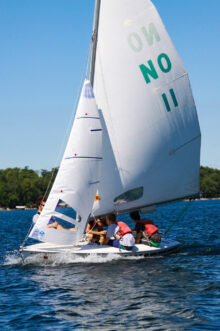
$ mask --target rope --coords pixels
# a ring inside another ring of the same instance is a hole
[[[191,205],[192,203],[192,201],[188,202],[187,204],[183,209],[178,215],[176,219],[168,228],[163,234],[165,237],[166,235],[176,223],[180,220]]]

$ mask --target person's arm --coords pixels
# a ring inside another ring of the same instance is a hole
[[[142,234],[142,224],[138,223],[137,223],[135,227],[136,232],[135,230],[136,235],[135,239],[135,243],[138,244],[140,243]]]
[[[139,233],[136,235],[135,242],[137,244],[139,244],[141,239],[141,233]]]
[[[101,231],[90,231],[90,234],[102,236],[100,235],[106,235],[107,231],[105,230]]]
[[[104,241],[104,245],[108,245],[110,238],[108,237],[106,237]]]
[[[136,234],[137,232],[137,226],[136,224],[132,231],[132,234]]]
[[[36,223],[39,217],[39,215],[37,212],[33,217],[32,219],[33,223]]]
[[[52,223],[47,225],[48,228],[57,228],[58,224],[58,223],[59,222],[55,221]]]
[[[86,233],[90,232],[91,233],[90,229],[91,231],[91,225],[88,223],[86,230]]]

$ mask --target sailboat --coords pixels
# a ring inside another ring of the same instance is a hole
[[[110,254],[123,256],[160,254],[175,249],[180,243],[163,238],[159,247],[152,247],[141,244],[135,245],[131,252],[108,246],[92,244],[82,240],[88,221],[109,213],[122,214],[137,210],[145,214],[159,205],[196,196],[199,190],[200,152],[201,136],[197,114],[188,75],[153,3],[149,0],[96,0],[92,41],[89,78],[84,81],[71,133],[54,183],[43,210],[27,237],[38,240],[35,244],[22,246],[20,250],[24,259],[37,255],[47,259],[59,253],[68,253],[73,256],[102,255]],[[71,224],[75,231],[58,230],[47,226],[51,218]],[[71,215],[66,213],[66,209],[71,210]]]

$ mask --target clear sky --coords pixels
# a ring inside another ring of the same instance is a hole
[[[0,0],[0,169],[28,166],[34,170],[49,169],[58,165],[64,150],[65,136],[76,104],[76,100],[85,70],[92,27],[94,0]],[[220,0],[153,0],[189,74],[200,122],[202,136],[201,165],[213,167],[220,169],[220,45],[220,18]]]

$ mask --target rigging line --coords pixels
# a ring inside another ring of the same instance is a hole
[[[192,200],[189,201],[191,202],[188,202],[186,206],[181,211],[178,215],[175,220],[168,228],[163,234],[165,237],[166,235],[170,230],[183,216],[191,205],[192,204]]]
[[[31,225],[24,240],[23,241],[20,246],[20,249],[23,249],[23,247],[25,244],[30,234],[30,233],[32,230],[34,226],[34,224],[31,224]]]
[[[201,137],[201,134],[198,135],[190,140],[186,142],[178,147],[174,149],[169,152],[170,155],[174,154],[174,153],[187,145]]]

